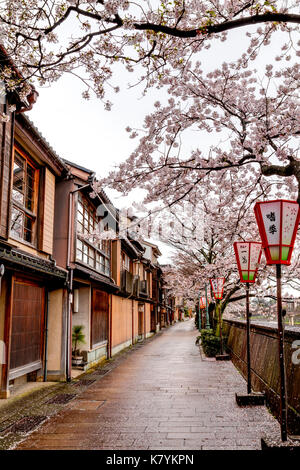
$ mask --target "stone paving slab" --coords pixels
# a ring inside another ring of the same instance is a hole
[[[205,360],[195,345],[195,339],[198,333],[194,326],[194,322],[192,320],[182,323],[178,323],[127,355],[125,359],[116,361],[109,374],[102,375],[92,374],[90,378],[97,380],[84,390],[60,411],[21,442],[16,449],[98,449],[213,450],[242,450],[261,449],[261,437],[267,431],[273,434],[280,434],[280,428],[278,423],[265,407],[241,408],[236,405],[234,393],[245,393],[246,383],[231,362],[209,361]]]

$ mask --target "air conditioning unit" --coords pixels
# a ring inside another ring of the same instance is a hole
[[[140,283],[140,295],[148,296],[146,295],[148,295],[147,280],[141,280]]]

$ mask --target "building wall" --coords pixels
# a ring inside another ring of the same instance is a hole
[[[54,223],[53,256],[58,266],[65,268],[67,267],[68,236],[69,205],[69,192],[74,189],[73,182],[68,180],[60,182],[56,185],[55,196],[55,208]]]
[[[6,352],[4,342],[4,337],[5,315],[5,307],[6,303],[7,287],[7,283],[5,277],[2,280],[1,286],[0,307],[0,342],[1,340],[0,347],[0,355],[2,352],[2,361],[1,359],[0,361],[0,388],[1,390],[2,380],[2,370],[3,364],[7,361],[7,357],[3,357],[3,353],[5,353],[4,356],[6,356]]]
[[[130,299],[128,299],[112,295],[112,355],[116,354],[120,350],[132,344],[132,338],[134,307],[135,302]]]
[[[90,338],[91,334],[90,330],[91,318],[91,288],[88,284],[86,287],[79,287],[79,312],[73,313],[72,318],[72,327],[75,325],[84,325],[83,333],[85,336],[85,343],[80,345],[79,348],[82,351],[88,351],[91,349]]]
[[[111,269],[112,277],[118,286],[122,285],[121,284],[121,242],[122,241],[118,240],[112,242],[111,263]]]
[[[149,303],[145,303],[145,329],[146,337],[152,336],[151,329],[151,307]]]
[[[8,232],[7,233],[8,225],[9,207],[10,195],[11,173],[11,152],[13,129],[13,121],[12,116],[9,122],[1,122],[0,125],[0,237],[7,238]],[[5,105],[0,105],[1,112],[6,112]]]
[[[52,254],[53,250],[53,243],[54,221],[55,192],[55,176],[46,167],[45,172],[45,182],[43,219],[42,226],[42,250],[47,253]]]
[[[64,292],[62,288],[49,293],[48,322],[48,343],[47,351],[48,355],[47,368],[47,380],[57,380],[64,379],[64,372],[62,369],[61,359],[63,354],[62,347],[62,337],[64,337],[63,325],[64,299]],[[63,342],[67,341],[65,337]]]
[[[133,302],[134,308],[134,316],[133,333],[133,343],[136,343],[138,339],[138,302],[136,301]]]

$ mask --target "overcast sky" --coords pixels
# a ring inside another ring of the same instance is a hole
[[[88,101],[84,100],[81,95],[83,90],[82,83],[77,79],[69,75],[65,75],[57,82],[46,88],[37,88],[39,92],[38,100],[31,111],[26,114],[34,123],[49,143],[61,157],[73,161],[94,171],[100,177],[106,176],[113,167],[127,158],[137,145],[138,141],[130,138],[125,129],[128,125],[132,128],[142,128],[144,116],[152,111],[154,102],[159,99],[163,102],[168,97],[165,91],[153,90],[147,93],[146,97],[142,97],[142,87],[128,88],[128,82],[130,78],[134,82],[134,76],[118,69],[114,78],[114,84],[119,85],[121,89],[120,93],[109,96],[114,103],[111,111],[105,111],[101,101],[93,97]],[[208,72],[217,68],[225,61],[230,62],[239,57],[245,48],[245,29],[229,31],[228,41],[224,43],[215,40],[211,50],[202,52],[200,59],[204,70]],[[260,60],[260,68],[263,73],[265,63],[270,61],[276,49],[276,40],[273,48],[268,45]],[[121,208],[128,204],[128,200],[116,197],[116,193],[110,190],[108,193],[117,207]],[[183,144],[186,149],[199,143],[199,136],[195,133]],[[136,191],[129,201],[141,197],[141,193]],[[201,134],[201,146],[205,146],[205,140]]]

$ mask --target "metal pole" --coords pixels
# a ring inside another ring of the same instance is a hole
[[[222,327],[221,310],[221,304],[219,300],[218,300],[216,305],[217,305],[219,312],[218,311],[219,316],[219,320],[220,336],[220,341],[221,351],[221,355],[223,355],[224,354],[223,349],[223,342],[222,331]]]
[[[206,305],[206,329],[210,329],[209,317],[208,308],[208,304],[207,287],[207,283],[205,286]]]
[[[250,322],[249,301],[249,284],[247,281],[246,286],[246,320],[247,324],[246,328],[247,332],[247,390],[248,394],[251,394],[251,371],[250,350]]]
[[[45,382],[47,381],[47,377],[48,357],[48,324],[49,318],[48,320],[49,314],[49,292],[47,289],[46,293],[45,320],[45,347],[44,353],[45,355],[44,362],[44,366],[43,381]]]
[[[200,303],[200,292],[199,290],[198,305],[199,306],[198,313],[199,311],[198,316],[198,328],[200,332],[202,328],[201,314]]]
[[[281,265],[276,263],[277,294],[277,305],[278,327],[278,351],[279,357],[280,379],[280,412],[281,434],[282,441],[287,441],[287,417],[286,394],[286,379],[285,374],[284,351],[284,331],[282,319],[282,307],[281,284]]]

